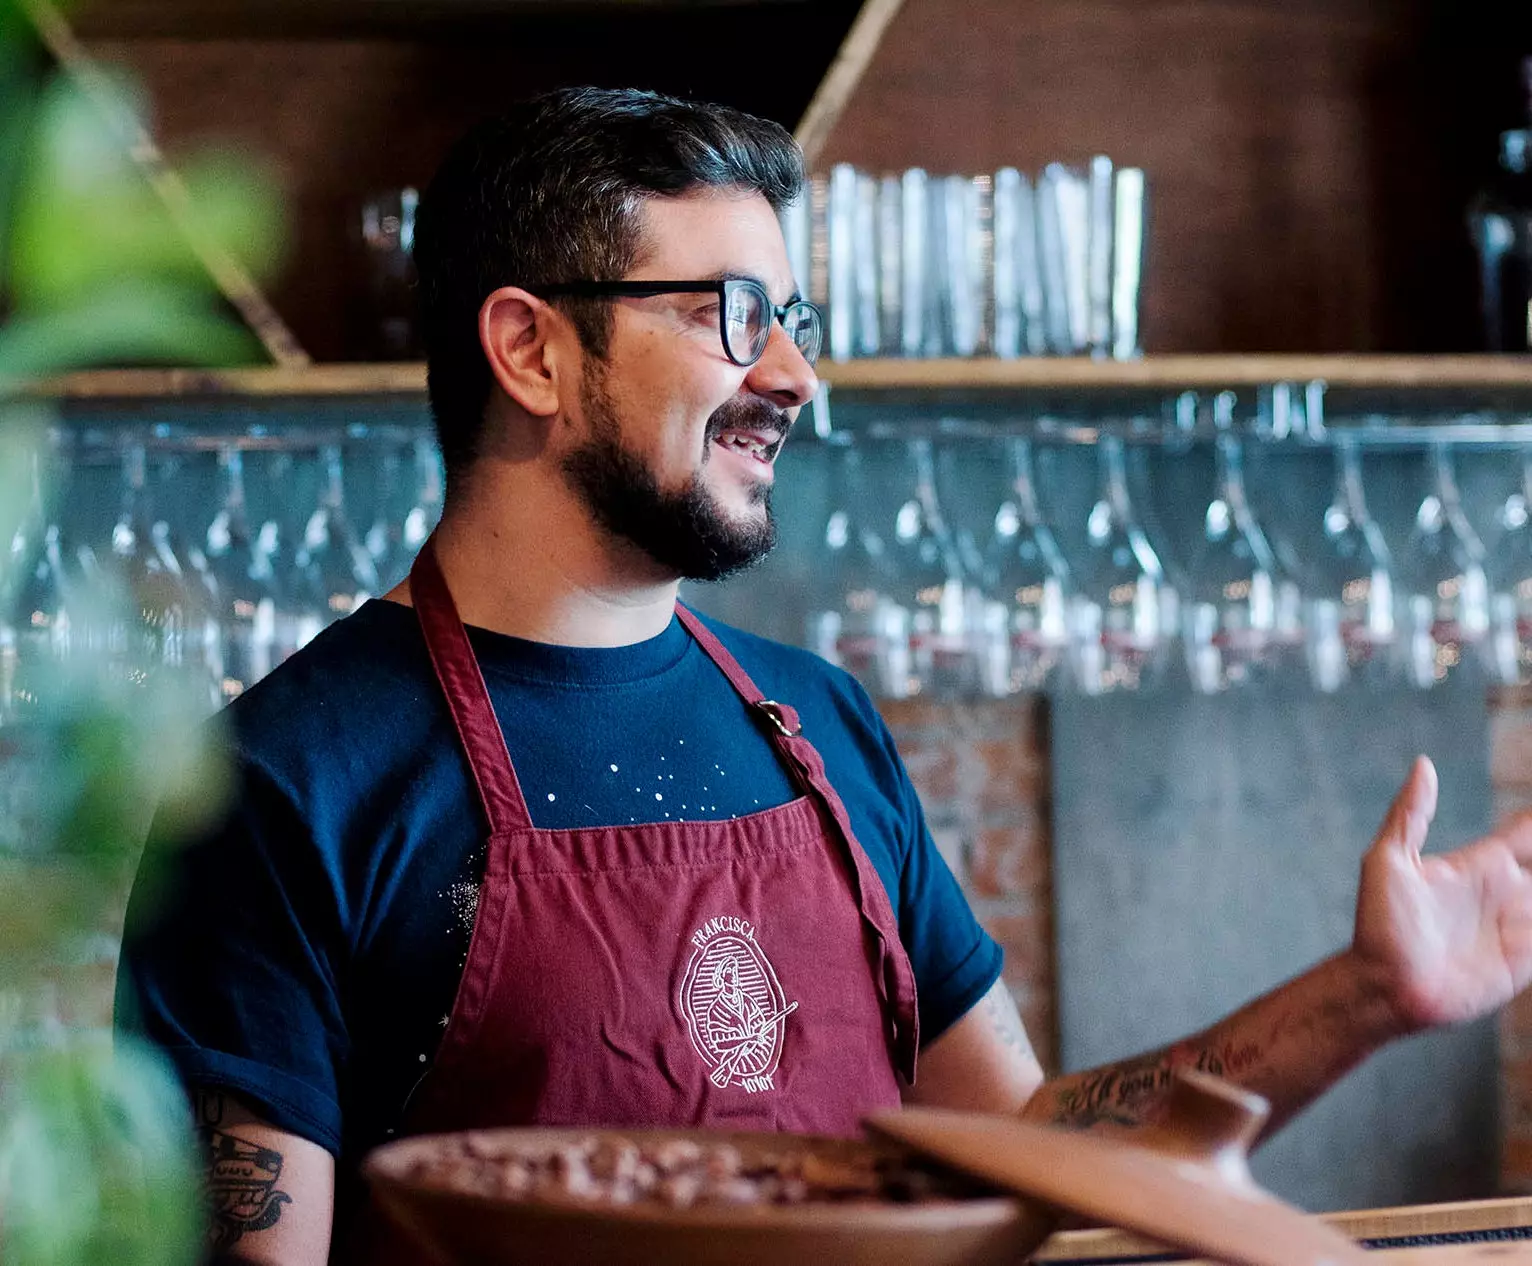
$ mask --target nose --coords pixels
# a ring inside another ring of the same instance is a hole
[[[773,322],[764,353],[759,360],[748,369],[744,384],[747,389],[770,400],[782,409],[798,408],[810,401],[816,395],[819,380],[812,367],[779,323]]]

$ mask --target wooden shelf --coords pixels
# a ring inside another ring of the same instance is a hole
[[[1221,354],[1152,356],[1132,361],[1101,361],[1083,358],[900,360],[861,360],[821,366],[822,376],[836,388],[859,390],[938,389],[1193,389],[1216,390],[1273,383],[1323,380],[1331,386],[1365,388],[1532,388],[1532,356],[1449,355],[1441,356],[1366,355],[1265,355]]]
[[[1467,390],[1532,388],[1532,356],[1453,355],[1449,356],[1324,356],[1210,355],[1149,357],[1131,362],[1095,361],[1083,358],[904,360],[873,359],[820,365],[821,377],[839,391],[948,391],[1176,389],[1217,390],[1273,383],[1322,380],[1334,387],[1394,389],[1437,388]],[[39,386],[37,395],[67,400],[352,397],[358,396],[425,397],[425,365],[417,363],[346,364],[293,367],[264,367],[226,370],[136,369],[92,371],[71,375]]]

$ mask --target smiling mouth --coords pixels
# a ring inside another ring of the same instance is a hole
[[[714,438],[713,442],[726,450],[739,453],[768,466],[773,462],[786,436],[774,430],[757,431],[729,429],[722,432]]]

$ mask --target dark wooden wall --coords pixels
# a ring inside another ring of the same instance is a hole
[[[1496,132],[1517,122],[1515,55],[1532,51],[1532,7],[1439,0],[906,0],[823,155],[880,169],[980,170],[1011,162],[1028,168],[1103,152],[1149,172],[1152,218],[1143,328],[1148,351],[1440,351],[1472,348],[1475,337],[1473,261],[1463,226],[1467,200],[1493,163]],[[160,132],[172,151],[213,138],[269,157],[295,212],[292,261],[273,288],[276,304],[317,359],[353,358],[363,353],[347,234],[366,191],[426,179],[453,135],[510,99],[559,82],[633,83],[718,99],[795,123],[856,10],[855,0],[585,12],[569,17],[525,17],[480,30],[426,28],[407,38],[277,38],[260,29],[191,40],[98,27],[91,46],[141,72],[155,98]]]
[[[729,103],[794,126],[857,11],[857,0],[814,0],[810,3],[583,11],[569,17],[520,16],[512,23],[426,28],[411,38],[191,38],[94,36],[88,45],[97,56],[133,69],[144,81],[154,102],[157,133],[171,155],[206,143],[230,146],[269,161],[290,207],[292,238],[288,267],[270,288],[275,305],[315,360],[358,359],[367,355],[357,264],[351,239],[362,199],[372,191],[426,182],[452,141],[475,121],[526,95],[563,84],[631,85]]]
[[[1465,203],[1494,160],[1495,135],[1517,121],[1515,54],[1532,52],[1532,6],[1398,0],[907,0],[825,155],[870,166],[979,170],[1010,162],[1026,168],[1102,153],[1147,170],[1153,211],[1143,327],[1149,351],[1437,351],[1474,346],[1473,260],[1464,229]]]

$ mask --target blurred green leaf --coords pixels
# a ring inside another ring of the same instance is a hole
[[[14,1054],[5,1064],[6,1095],[0,1113],[0,1257],[9,1266],[80,1266],[83,1262],[117,1266],[177,1266],[197,1259],[201,1214],[194,1147],[183,1095],[156,1053],[133,1043],[99,1039]]]
[[[11,289],[20,306],[51,309],[88,295],[95,286],[117,284],[126,276],[153,276],[161,280],[180,278],[205,290],[209,284],[205,267],[125,149],[132,128],[113,127],[107,111],[68,82],[57,81],[43,92],[25,186],[17,198],[13,229]],[[181,178],[189,196],[188,224],[258,272],[269,269],[279,256],[281,237],[279,206],[268,180],[247,162],[211,153],[182,165]],[[118,120],[138,120],[144,109],[127,86],[115,84],[110,109]]]
[[[256,338],[207,303],[204,296],[183,287],[142,278],[99,289],[65,309],[20,314],[0,329],[0,393],[26,380],[90,366],[129,363],[229,364],[246,363],[261,356]]]

